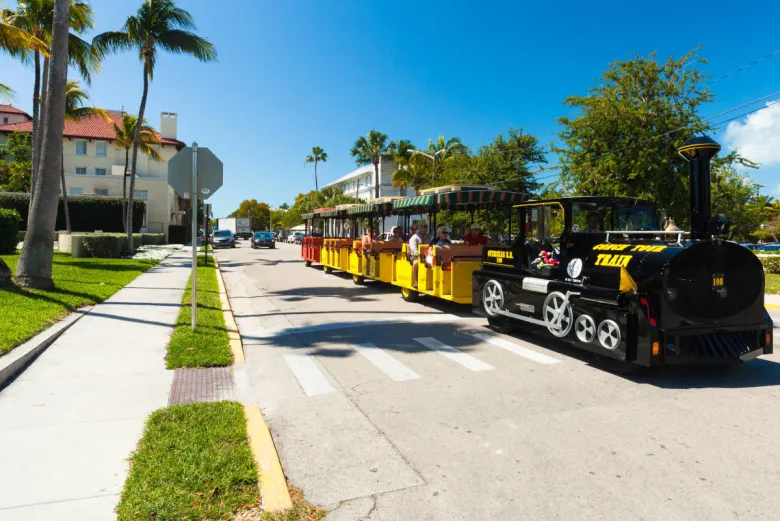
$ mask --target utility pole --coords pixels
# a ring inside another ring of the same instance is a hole
[[[191,224],[192,242],[192,289],[191,294],[192,298],[191,305],[191,327],[194,332],[196,329],[197,289],[197,256],[198,252],[197,229],[198,224],[197,217],[198,185],[197,180],[198,166],[198,147],[197,142],[193,142],[192,147],[192,180],[190,197],[192,216]]]

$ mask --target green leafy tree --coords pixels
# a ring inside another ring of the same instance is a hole
[[[195,25],[192,15],[187,11],[177,6],[173,0],[144,0],[136,15],[129,16],[121,30],[105,32],[96,36],[92,43],[102,56],[112,52],[136,50],[143,65],[143,89],[138,116],[139,122],[144,119],[150,81],[153,77],[159,51],[191,55],[203,62],[215,61],[218,53],[212,43],[194,33]],[[133,145],[131,175],[127,208],[126,228],[129,246],[133,251],[132,219],[138,152],[140,146],[142,125],[137,125]]]
[[[271,219],[271,211],[269,205],[263,202],[259,202],[255,199],[245,200],[241,202],[238,209],[229,215],[229,217],[242,217],[251,219],[251,226],[253,231],[266,230],[269,228]]]
[[[712,162],[712,215],[723,215],[731,222],[729,239],[745,241],[767,220],[771,206],[771,198],[758,194],[758,187],[748,175],[739,172],[738,167],[756,169],[759,165],[741,157],[736,151],[725,156],[714,158]]]
[[[351,154],[355,159],[357,166],[373,165],[375,173],[375,198],[379,197],[380,184],[379,169],[379,164],[382,159],[392,159],[396,146],[394,142],[388,142],[388,136],[376,130],[372,130],[364,137],[359,137],[351,150]]]
[[[307,156],[306,161],[308,163],[314,163],[315,190],[319,190],[318,185],[317,168],[318,162],[327,162],[328,157],[326,152],[322,148],[318,146],[313,146],[311,154]]]
[[[12,132],[4,146],[0,144],[0,191],[11,192],[28,192],[30,188],[32,163],[32,151],[31,134],[22,132]]]
[[[569,190],[576,194],[611,196],[627,196],[657,201],[666,214],[675,218],[679,224],[687,218],[688,194],[688,164],[677,154],[677,147],[693,136],[709,130],[711,126],[699,116],[698,109],[713,98],[705,82],[705,78],[695,66],[705,62],[692,51],[680,57],[659,62],[654,53],[647,57],[635,56],[631,60],[612,62],[597,83],[585,96],[567,97],[563,104],[578,115],[559,119],[563,129],[560,135],[562,146],[555,148],[562,165],[561,179]]]

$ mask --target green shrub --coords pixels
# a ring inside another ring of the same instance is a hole
[[[20,214],[15,210],[0,208],[0,254],[11,254],[15,253],[18,240],[18,232],[21,221]]]
[[[101,230],[105,232],[123,232],[122,213],[122,197],[76,196],[69,196],[68,201],[72,232]],[[21,217],[22,221],[21,228],[26,230],[26,226],[30,195],[26,193],[10,193],[0,192],[0,208],[15,209]],[[133,230],[137,232],[143,226],[145,206],[144,201],[134,200]],[[60,196],[55,230],[63,230],[67,227],[65,225],[63,200]]]
[[[766,257],[760,258],[761,262],[764,267],[765,272],[769,274],[780,274],[780,256],[774,256],[770,258]]]
[[[144,246],[151,245],[160,245],[165,244],[165,234],[145,233],[140,234],[134,234],[134,241],[136,241],[138,246],[142,245]],[[140,239],[135,239],[137,237]]]
[[[90,235],[85,235],[82,242],[84,249],[90,257],[101,258],[118,258],[129,253],[127,238],[121,235],[103,234],[92,234]]]

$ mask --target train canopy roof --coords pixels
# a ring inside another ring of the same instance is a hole
[[[425,213],[443,210],[469,211],[480,209],[487,209],[512,206],[528,200],[528,195],[524,193],[496,190],[488,186],[476,185],[449,185],[449,186],[433,188],[422,191],[420,196],[398,199],[393,202],[393,213]]]
[[[392,214],[393,206],[393,202],[396,200],[403,199],[402,197],[394,196],[389,196],[368,201],[368,203],[364,204],[356,205],[348,209],[349,215],[357,217],[364,216],[370,216],[374,215],[385,216]]]
[[[572,196],[570,197],[563,197],[544,199],[528,199],[523,201],[520,205],[551,203],[585,203],[602,204],[607,203],[612,204],[635,205],[656,205],[652,201],[619,196]]]

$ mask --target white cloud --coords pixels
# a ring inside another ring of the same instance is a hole
[[[776,197],[780,197],[780,184],[776,186],[772,194],[772,195]]]
[[[749,115],[742,121],[735,121],[728,124],[724,137],[727,146],[732,150],[738,150],[745,158],[759,163],[763,166],[780,165],[780,103],[775,103]]]

